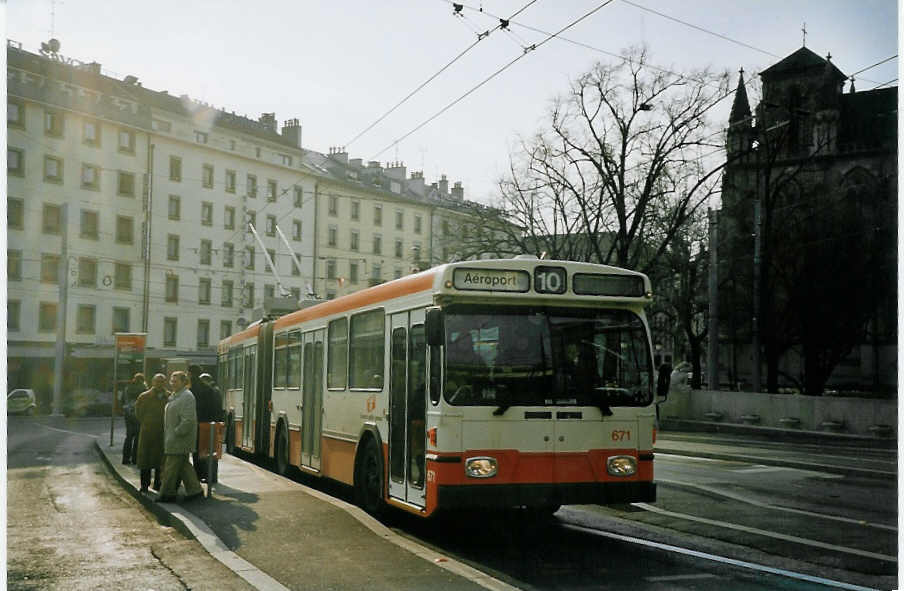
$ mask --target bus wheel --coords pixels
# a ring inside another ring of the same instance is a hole
[[[289,466],[288,449],[288,438],[284,422],[280,423],[280,427],[278,433],[276,441],[275,458],[276,472],[280,475],[285,475]]]
[[[371,515],[377,517],[383,512],[384,506],[382,495],[383,491],[383,461],[376,442],[373,438],[369,437],[362,451],[362,455],[358,463],[355,478],[355,490],[358,504]]]
[[[227,419],[225,439],[227,453],[234,455],[235,451],[235,432],[234,417],[231,413]]]

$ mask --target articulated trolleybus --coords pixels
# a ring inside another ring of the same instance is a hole
[[[561,504],[654,501],[653,456],[655,404],[651,344],[643,307],[652,300],[649,278],[640,273],[603,265],[545,260],[524,256],[508,260],[471,261],[448,264],[308,307],[275,319],[266,318],[219,343],[220,382],[226,394],[227,447],[274,458],[278,473],[293,465],[302,471],[353,485],[358,503],[374,514],[391,505],[425,517],[445,508],[521,507],[554,512]]]

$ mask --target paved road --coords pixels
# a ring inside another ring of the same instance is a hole
[[[52,420],[48,418],[9,417],[7,444],[7,585],[10,590],[100,590],[152,589],[156,591],[193,589],[244,590],[252,588],[213,558],[195,540],[189,540],[171,528],[164,527],[114,480],[99,461],[94,448],[94,439],[110,424],[101,420]]]

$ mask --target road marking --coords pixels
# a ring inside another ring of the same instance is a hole
[[[849,591],[881,591],[878,589],[865,587],[804,574],[747,562],[675,546],[593,529],[588,527],[563,523],[562,527],[595,535],[660,550],[664,550],[693,557],[756,571],[819,584]]]
[[[101,436],[83,433],[52,427],[38,423],[43,428],[59,432],[68,434],[77,435],[99,439]]]
[[[774,466],[755,465],[755,466],[748,468],[741,468],[732,470],[733,472],[738,473],[742,473],[746,474],[751,473],[761,473],[770,472],[785,471],[790,470],[789,468]]]
[[[800,544],[869,558],[883,561],[897,563],[897,557],[853,548],[849,548],[809,539],[769,531],[742,525],[729,523],[666,510],[644,503],[631,503],[633,505],[655,513],[723,528],[735,530]]]
[[[752,505],[772,510],[782,511],[842,522],[857,525],[891,531],[897,531],[897,527],[839,516],[814,512],[762,502],[754,499],[708,486],[679,481],[657,478],[656,482],[664,484],[698,489],[709,493]]]
[[[679,575],[665,576],[645,577],[645,580],[649,582],[669,582],[689,580],[709,579],[720,578],[716,575],[706,573],[702,574],[691,574]]]

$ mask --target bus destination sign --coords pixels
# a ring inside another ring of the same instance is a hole
[[[528,292],[530,285],[530,276],[527,272],[518,270],[456,268],[453,274],[453,283],[455,288],[461,290],[470,290],[516,292]]]

